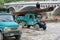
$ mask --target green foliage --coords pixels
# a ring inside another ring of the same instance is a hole
[[[0,8],[3,8],[4,0],[0,0]]]
[[[14,2],[19,1],[23,1],[21,0],[3,0],[6,2],[4,3]]]
[[[0,3],[16,2],[16,1],[30,1],[30,0],[0,0]],[[43,0],[38,0],[38,1],[43,1]],[[37,1],[37,0],[36,0]]]
[[[4,3],[4,0],[0,0],[0,4]]]
[[[5,3],[12,2],[12,0],[4,0]]]

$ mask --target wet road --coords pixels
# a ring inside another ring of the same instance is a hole
[[[43,31],[37,31],[29,29],[23,29],[23,31],[22,35],[21,40],[60,40],[60,23],[47,23],[47,30]],[[7,39],[10,40],[16,40],[14,39]]]

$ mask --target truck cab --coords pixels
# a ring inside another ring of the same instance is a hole
[[[6,38],[9,37],[15,37],[17,39],[15,40],[20,40],[21,34],[22,34],[21,27],[18,23],[14,22],[13,17],[11,13],[7,13],[4,9],[4,11],[0,11],[0,40],[8,39]]]
[[[36,14],[29,13],[24,16],[18,16],[16,17],[18,21],[25,21],[23,22],[27,25],[33,25],[37,23],[38,23],[38,18],[34,15]]]
[[[22,15],[16,16],[16,18],[19,24],[21,24],[23,28],[26,24],[27,28],[30,28],[30,26],[33,26],[34,28],[40,30],[38,29],[43,27],[40,27],[40,25],[41,15],[37,15],[33,13],[28,13],[23,16]]]

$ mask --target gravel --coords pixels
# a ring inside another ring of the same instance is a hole
[[[40,30],[40,31],[35,30],[31,29],[27,29],[25,28],[21,31],[23,32],[22,35],[21,40],[60,40],[60,23],[47,23],[47,30],[43,31]]]

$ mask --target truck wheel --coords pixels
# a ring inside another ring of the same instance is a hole
[[[35,24],[34,27],[35,30],[39,30],[39,24]]]
[[[45,27],[44,25],[43,30],[46,30],[46,26]]]
[[[30,25],[26,25],[28,26],[26,27],[30,29]]]
[[[21,36],[22,35],[15,35],[15,38],[16,40],[20,40]]]
[[[3,35],[0,31],[0,40],[3,40]]]

